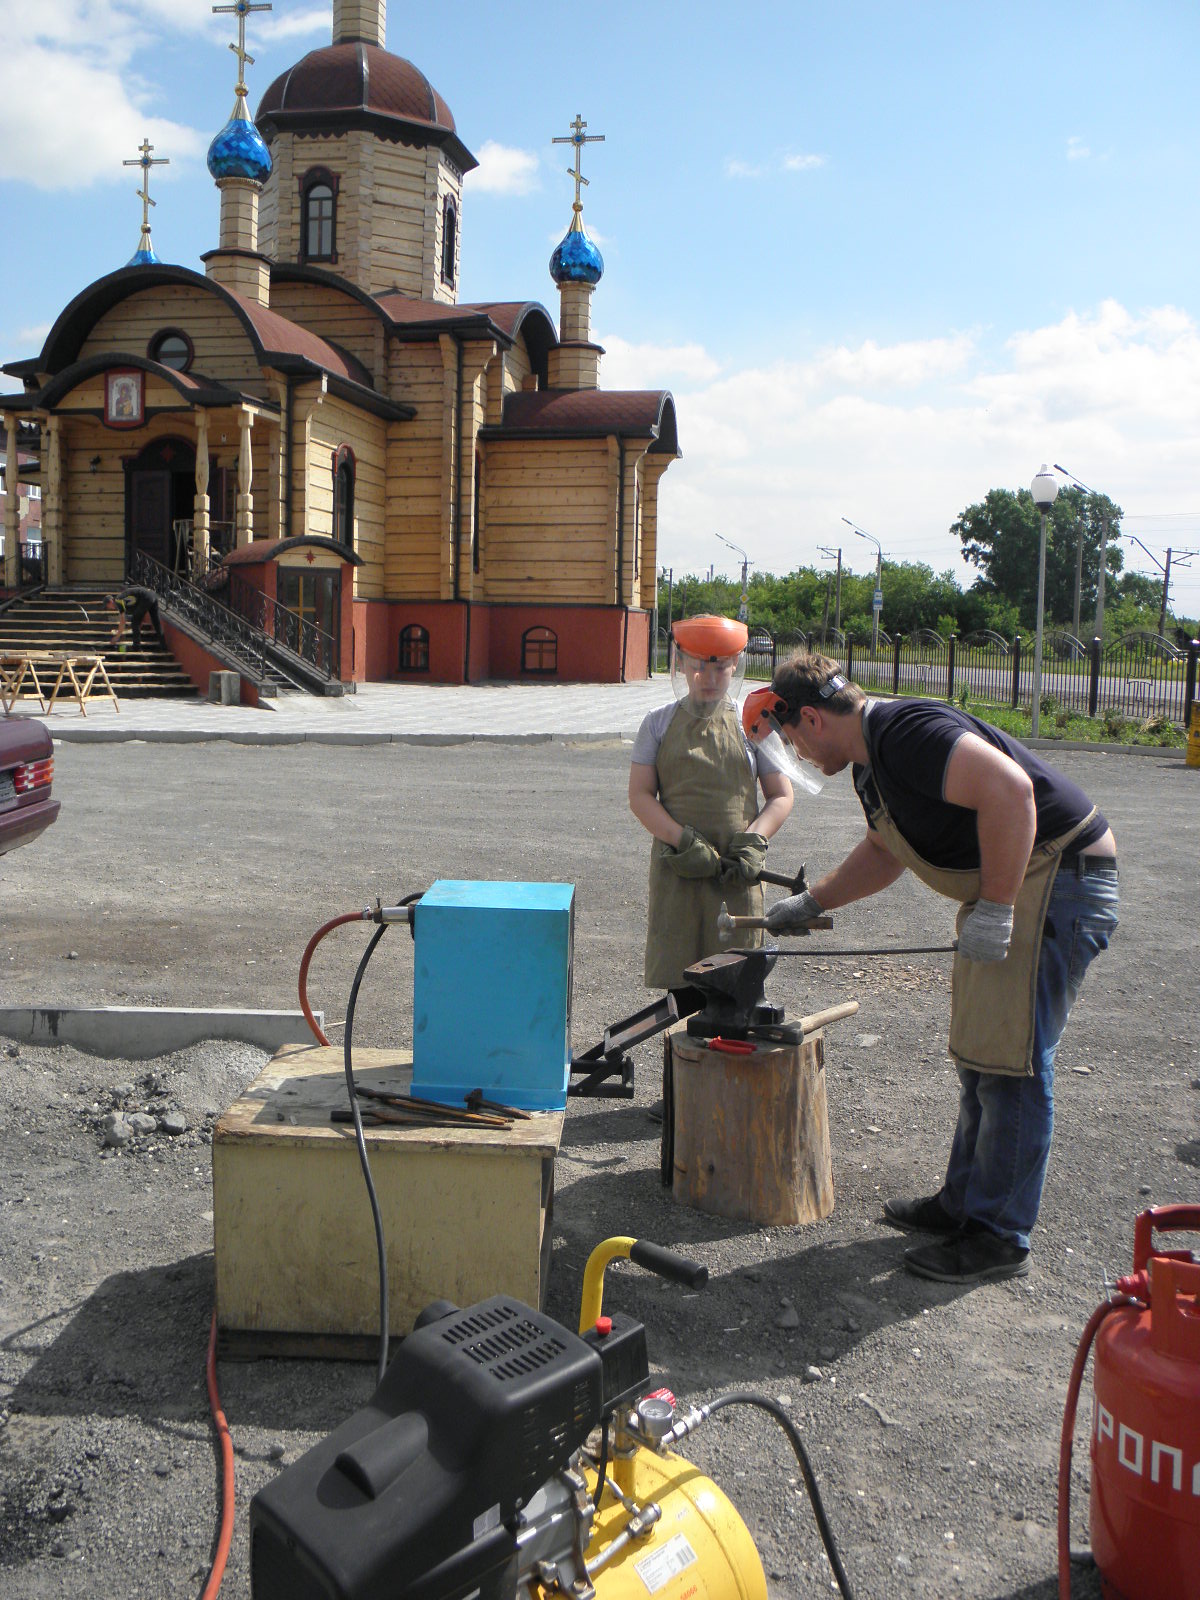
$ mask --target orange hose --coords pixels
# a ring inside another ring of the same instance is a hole
[[[221,1446],[222,1466],[221,1519],[217,1547],[201,1600],[215,1600],[221,1585],[231,1543],[235,1502],[233,1446],[226,1418],[221,1407],[216,1377],[217,1314],[214,1308],[211,1325],[206,1368],[207,1387],[214,1426]]]
[[[317,1022],[308,1002],[306,984],[308,969],[313,955],[317,946],[325,936],[335,928],[346,923],[363,921],[362,912],[341,914],[323,924],[314,934],[306,946],[300,965],[298,984],[300,1005],[305,1018],[320,1044],[330,1046],[330,1041]]]
[[[1070,1600],[1071,1587],[1070,1566],[1070,1481],[1077,1402],[1083,1374],[1094,1337],[1106,1315],[1131,1302],[1126,1299],[1102,1302],[1093,1312],[1081,1336],[1071,1371],[1060,1441],[1058,1514],[1057,1519],[1059,1600]]]

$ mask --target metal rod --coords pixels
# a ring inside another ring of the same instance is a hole
[[[832,956],[871,956],[894,955],[937,954],[956,953],[957,943],[945,946],[889,947],[827,950],[818,946],[812,949],[782,948],[775,951],[776,955],[799,955],[811,959],[816,959]]]

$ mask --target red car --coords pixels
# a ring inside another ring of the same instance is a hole
[[[0,855],[36,839],[58,816],[60,803],[50,797],[54,765],[52,740],[46,728],[38,721],[20,717],[0,717]]]

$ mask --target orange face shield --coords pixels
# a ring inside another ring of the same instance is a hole
[[[788,711],[786,702],[769,687],[752,690],[742,707],[742,725],[747,738],[803,793],[819,794],[826,781],[826,775],[809,762],[801,758],[784,732],[779,718]]]

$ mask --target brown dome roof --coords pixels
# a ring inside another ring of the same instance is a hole
[[[410,62],[375,45],[357,42],[331,45],[310,52],[271,84],[260,101],[255,120],[268,141],[277,128],[294,127],[335,129],[370,124],[382,133],[403,131],[410,137],[423,132],[428,142],[449,146],[465,171],[477,164],[457,138],[454,119],[449,107],[417,67]]]

